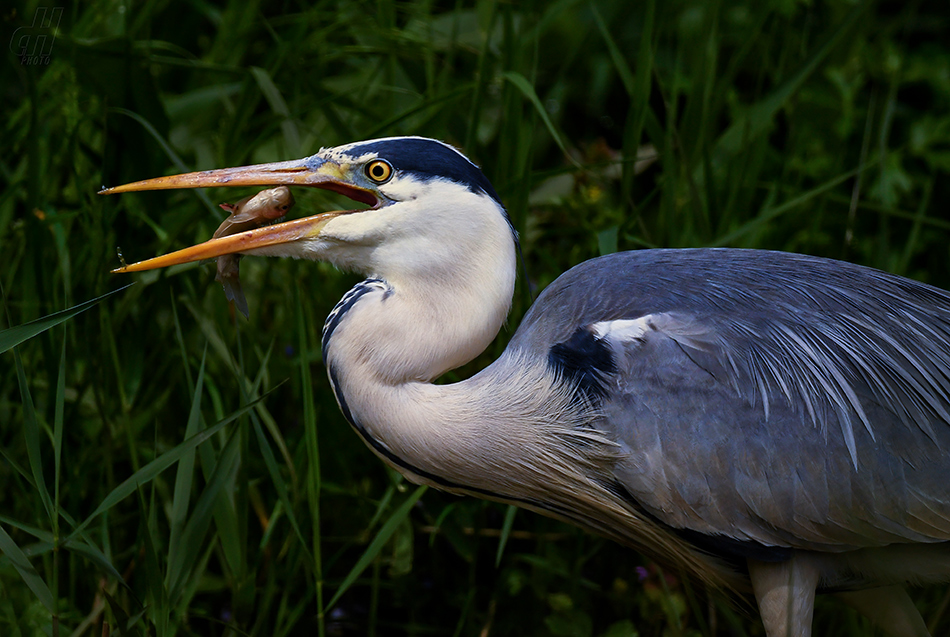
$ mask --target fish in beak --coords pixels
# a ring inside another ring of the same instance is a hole
[[[220,203],[221,208],[229,212],[229,216],[222,223],[213,235],[214,239],[256,229],[268,223],[281,219],[296,204],[293,195],[286,186],[279,186],[242,199],[235,204]],[[215,280],[222,284],[227,299],[234,303],[234,307],[243,314],[245,318],[249,318],[249,308],[240,281],[240,254],[229,254],[217,257],[217,270]]]
[[[141,191],[212,187],[261,186],[302,186],[319,188],[336,192],[375,208],[381,203],[374,191],[354,184],[347,167],[316,155],[304,159],[190,173],[149,179],[102,190],[99,194],[107,195]],[[325,225],[332,219],[358,210],[328,212],[272,225],[266,225],[215,237],[207,241],[175,252],[117,268],[112,272],[119,273],[137,272],[245,252],[259,248],[309,239],[318,236]]]

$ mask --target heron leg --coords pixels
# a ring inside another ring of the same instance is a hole
[[[819,578],[819,569],[814,563],[801,555],[797,555],[789,560],[782,562],[762,562],[748,559],[748,569],[753,589],[759,609],[768,637],[810,637],[813,617],[815,593]]]
[[[885,587],[835,593],[838,597],[870,619],[888,634],[894,637],[929,637],[930,633],[912,600],[902,586],[896,585]]]

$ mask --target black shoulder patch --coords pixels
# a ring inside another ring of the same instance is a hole
[[[385,293],[391,292],[389,285],[382,279],[370,278],[358,283],[346,293],[331,311],[324,323],[321,342],[324,364],[327,365],[327,356],[331,335],[341,321],[343,317],[363,295],[373,290],[381,290]]]
[[[617,367],[611,348],[605,341],[597,339],[588,329],[582,327],[577,329],[567,341],[556,344],[549,349],[548,362],[558,376],[572,383],[590,400],[598,401],[606,397],[608,377],[617,372]]]

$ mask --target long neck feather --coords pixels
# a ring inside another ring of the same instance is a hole
[[[551,374],[544,361],[510,349],[493,364],[467,380],[445,386],[415,381],[393,384],[379,382],[378,378],[344,367],[339,373],[330,367],[331,382],[346,416],[370,448],[381,458],[413,482],[427,484],[440,489],[513,504],[572,523],[636,549],[643,550],[714,587],[740,590],[740,580],[726,577],[728,569],[655,522],[625,498],[612,470],[623,449],[590,424],[600,415],[588,405],[578,403],[572,388]]]

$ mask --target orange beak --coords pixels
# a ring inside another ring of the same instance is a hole
[[[295,185],[314,187],[338,192],[360,202],[375,206],[380,203],[372,191],[350,184],[346,167],[313,155],[305,159],[189,173],[150,179],[101,190],[99,194],[117,194],[139,191],[210,187]],[[136,272],[192,262],[317,237],[328,221],[356,210],[329,212],[262,227],[215,239],[168,254],[115,269],[115,273]]]

